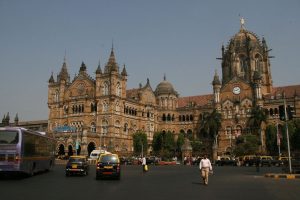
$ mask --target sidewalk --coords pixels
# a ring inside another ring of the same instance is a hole
[[[265,177],[269,178],[273,178],[278,179],[278,178],[291,179],[300,179],[300,174],[285,174],[281,173],[283,174],[275,173],[269,173],[265,174]]]

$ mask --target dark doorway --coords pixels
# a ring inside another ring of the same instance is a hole
[[[68,156],[72,156],[73,154],[73,148],[70,144],[68,147]]]
[[[90,155],[90,154],[94,149],[95,151],[96,146],[95,148],[95,143],[92,142],[88,144],[88,155]]]
[[[58,155],[65,155],[65,152],[64,145],[62,144],[59,145]]]

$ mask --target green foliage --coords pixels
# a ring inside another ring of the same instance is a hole
[[[153,151],[155,155],[158,155],[163,146],[163,141],[162,134],[158,132],[156,132],[155,134],[154,132],[152,144]]]
[[[277,137],[277,127],[274,125],[268,125],[266,129],[266,148],[270,155],[276,155],[278,154]]]
[[[175,141],[174,136],[171,132],[166,132],[168,133],[155,133],[153,137],[152,146],[153,150],[155,155],[158,155],[162,157],[163,158],[169,158],[175,155],[176,145]]]
[[[254,154],[258,153],[259,149],[260,142],[258,136],[249,134],[245,135],[243,135],[238,138],[236,142],[236,146],[234,150],[234,154],[237,156],[245,155],[250,154]]]
[[[266,122],[267,118],[266,114],[265,113],[259,106],[255,106],[254,108],[253,106],[251,113],[251,117],[248,122],[249,126],[253,132],[258,134],[261,127],[262,122]]]
[[[196,139],[191,141],[191,145],[193,149],[193,153],[196,154],[200,154],[201,151],[203,146],[202,141],[198,140],[200,139]]]
[[[133,143],[134,151],[136,155],[141,154],[143,148],[143,154],[146,154],[147,152],[148,143],[147,140],[147,135],[143,132],[135,132],[137,133],[133,134]]]
[[[207,113],[207,112],[203,114],[203,118],[201,126],[201,131],[203,135],[207,137],[207,136],[214,139],[216,138],[219,130],[221,126],[221,115],[215,108],[212,113]]]
[[[177,151],[181,152],[179,151],[181,151],[181,148],[184,143],[184,134],[183,133],[179,133],[176,144],[177,146]]]

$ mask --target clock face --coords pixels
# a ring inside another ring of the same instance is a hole
[[[240,87],[234,87],[232,92],[235,94],[240,94],[241,90]]]

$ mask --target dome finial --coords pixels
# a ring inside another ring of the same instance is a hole
[[[242,16],[240,19],[241,30],[245,30],[245,20]]]
[[[164,73],[164,81],[166,81],[166,73]]]

